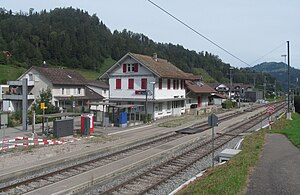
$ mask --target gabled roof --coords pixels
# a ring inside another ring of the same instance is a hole
[[[102,81],[98,80],[89,80],[87,84],[90,86],[92,86],[105,89],[109,89],[109,85],[106,83]]]
[[[128,54],[147,67],[157,75],[162,78],[173,78],[184,79],[188,79],[188,78],[187,74],[178,68],[174,65],[167,61],[167,60],[159,58],[154,59],[152,56],[148,56],[139,54],[128,53]]]
[[[73,70],[59,68],[41,67],[39,67],[35,66],[31,68],[37,71],[46,78],[53,84],[58,85],[85,85],[87,81],[86,80],[84,77],[75,71]]]
[[[199,85],[195,83],[192,81],[188,81],[190,80],[186,81],[187,88],[191,91],[196,94],[203,93],[214,93],[218,92],[216,91],[208,85],[204,83],[201,84],[203,85]]]
[[[146,67],[146,68],[158,77],[161,78],[170,78],[183,79],[187,79],[189,78],[187,74],[166,60],[165,59],[157,58],[153,58],[152,56],[148,56],[144,55],[131,53],[129,52],[124,56],[101,76],[100,77],[100,78],[104,78],[106,74],[110,72],[116,67],[121,64],[123,60],[124,60],[128,57],[130,57]]]

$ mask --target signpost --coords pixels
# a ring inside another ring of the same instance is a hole
[[[210,114],[212,115],[208,116],[208,125],[212,127],[212,167],[214,167],[214,127],[217,126],[218,126],[218,117],[214,114]]]
[[[41,102],[40,104],[40,108],[41,108],[43,112],[42,123],[42,133],[44,134],[45,133],[44,130],[44,124],[45,120],[44,122],[45,118],[44,116],[45,114],[45,109],[49,108],[47,107],[46,107],[44,102]]]

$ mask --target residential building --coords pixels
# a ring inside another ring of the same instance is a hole
[[[52,95],[52,102],[51,102],[54,106],[59,107],[62,112],[65,109],[71,109],[73,110],[78,109],[80,110],[84,107],[88,107],[88,102],[96,100],[102,100],[103,96],[99,94],[95,91],[87,86],[87,80],[78,73],[72,70],[65,69],[61,68],[39,67],[34,66],[29,69],[16,80],[18,81],[9,81],[10,93],[4,97],[5,99],[13,101],[12,105],[14,108],[14,110],[21,110],[22,100],[22,95],[25,90],[21,87],[24,80],[27,80],[27,84],[28,88],[26,90],[28,94],[28,107],[30,107],[34,101],[38,98],[42,90],[47,90],[45,89],[50,88]]]
[[[186,94],[188,99],[186,102],[186,107],[189,108],[201,108],[206,107],[210,104],[213,104],[211,97],[212,94],[216,93],[216,90],[215,90],[208,85],[202,81],[201,77],[193,75],[194,74],[188,74],[190,80],[186,80],[186,86],[187,92]]]
[[[141,54],[128,53],[124,56],[100,77],[100,79],[107,79],[109,82],[109,101],[117,103],[119,107],[128,113],[128,120],[131,121],[142,120],[141,114],[151,114],[151,118],[155,120],[163,117],[180,115],[185,112],[185,102],[186,98],[185,85],[185,80],[189,78],[186,74],[174,65],[164,59],[158,58],[156,54],[152,56],[141,55]]]

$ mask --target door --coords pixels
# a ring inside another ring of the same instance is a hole
[[[201,100],[199,96],[198,98],[198,108],[202,107],[201,106]]]

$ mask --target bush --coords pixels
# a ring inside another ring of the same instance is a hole
[[[152,115],[150,114],[145,115],[147,114],[141,114],[141,118],[142,118],[144,123],[147,123],[151,121],[152,117]]]
[[[233,107],[232,102],[230,100],[226,100],[226,101],[222,103],[222,108],[227,109],[229,109]]]

